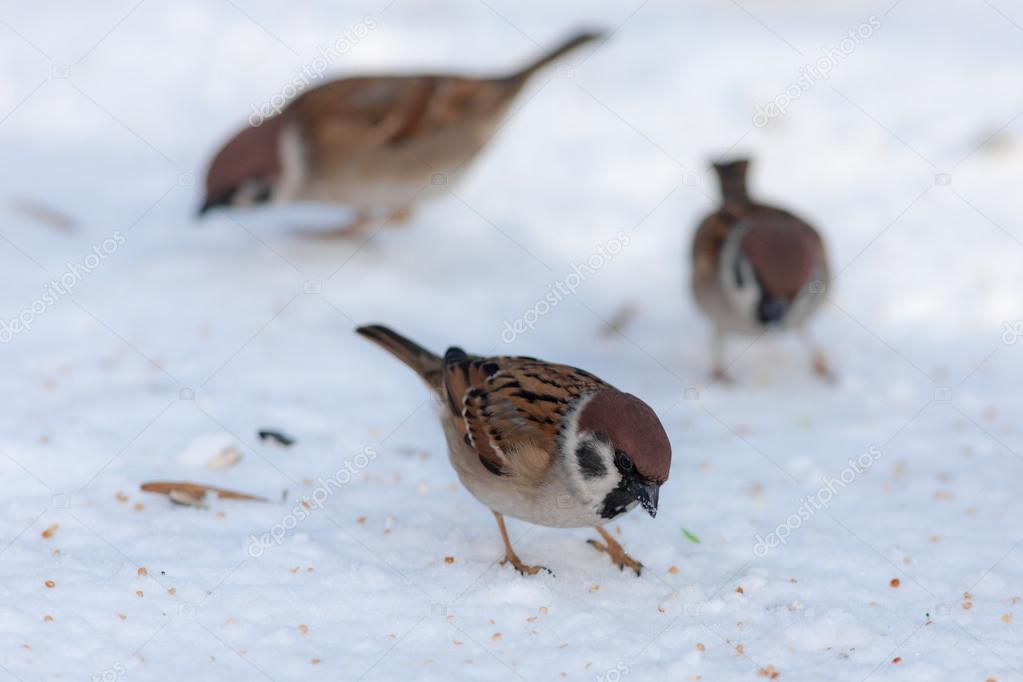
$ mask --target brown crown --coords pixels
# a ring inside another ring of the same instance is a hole
[[[611,388],[598,393],[588,401],[580,415],[578,426],[579,430],[603,434],[609,438],[616,448],[623,451],[632,461],[640,474],[651,480],[662,483],[668,479],[671,460],[671,446],[662,424],[654,411],[645,403],[635,396]]]
[[[206,179],[206,199],[215,201],[223,195],[236,189],[247,180],[255,178],[274,179],[282,172],[278,150],[280,132],[286,121],[285,116],[279,115],[265,120],[259,126],[249,126],[238,133],[219,150],[210,165]]]
[[[780,212],[758,217],[751,228],[743,238],[741,246],[747,255],[767,295],[774,298],[790,300],[796,296],[809,280],[820,258],[820,245],[812,228],[794,217]]]

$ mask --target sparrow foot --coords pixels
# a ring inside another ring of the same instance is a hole
[[[598,532],[600,533],[607,543],[606,545],[597,540],[590,539],[587,542],[600,552],[607,553],[614,564],[618,566],[620,570],[624,570],[626,566],[634,570],[637,576],[640,576],[643,568],[642,564],[627,554],[619,543],[613,539],[609,533],[601,527],[597,527]]]
[[[535,575],[541,571],[545,571],[554,577],[554,573],[544,566],[530,566],[521,561],[512,548],[502,515],[496,511],[493,512],[499,528],[506,551],[505,557],[500,563],[502,566],[509,563],[522,575]]]
[[[726,385],[733,385],[735,381],[734,377],[723,367],[714,367],[711,373],[711,383],[720,383]]]
[[[528,565],[523,562],[514,554],[509,554],[500,563],[502,566],[510,563],[521,575],[535,575],[541,571],[545,571],[552,576],[554,576],[553,572],[545,566],[535,565]]]
[[[351,222],[342,226],[325,231],[319,230],[306,230],[301,233],[307,237],[318,240],[351,239],[358,237],[367,231],[375,222],[372,218],[361,216]]]
[[[823,355],[816,355],[813,359],[812,368],[814,373],[823,380],[829,383],[837,383],[837,376],[832,372],[825,356]]]

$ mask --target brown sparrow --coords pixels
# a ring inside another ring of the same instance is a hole
[[[506,515],[546,527],[595,527],[606,543],[589,540],[596,549],[607,553],[619,568],[630,567],[639,575],[643,565],[629,556],[602,525],[640,505],[653,517],[657,511],[659,487],[668,479],[672,448],[655,411],[635,396],[621,392],[586,371],[526,357],[479,357],[452,346],[441,358],[387,328],[378,325],[359,327],[356,331],[384,348],[412,369],[425,381],[440,401],[442,424],[448,445],[450,461],[468,492],[493,511],[505,546],[505,563],[511,563],[520,573],[533,575],[545,567],[525,565],[513,551],[502,517]]]
[[[697,229],[692,246],[692,287],[697,303],[713,324],[713,374],[715,379],[728,379],[724,361],[724,344],[728,334],[759,335],[770,329],[797,329],[810,347],[814,371],[825,378],[832,378],[825,356],[813,343],[805,329],[807,320],[823,301],[830,279],[825,247],[818,232],[803,220],[784,210],[755,202],[747,191],[748,159],[713,165],[720,182],[723,200],[721,208],[704,219]]]
[[[518,71],[494,78],[472,78],[449,75],[377,76],[337,79],[299,95],[282,112],[238,133],[219,150],[207,170],[205,199],[199,215],[215,207],[252,205],[267,202],[318,201],[351,205],[356,211],[355,221],[334,233],[339,236],[355,234],[380,216],[397,223],[407,218],[412,203],[444,193],[493,135],[517,94],[535,72],[578,46],[601,37],[595,33],[580,33]]]

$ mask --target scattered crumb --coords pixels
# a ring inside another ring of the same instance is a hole
[[[491,641],[495,641],[499,640],[502,636],[500,632],[495,632],[491,637]]]
[[[312,658],[314,659],[310,659],[310,663],[314,665],[318,665],[321,663],[321,659],[317,658]]]
[[[51,589],[55,587],[55,582],[52,580],[46,580],[44,584],[46,587]]]
[[[740,594],[744,594],[744,590],[742,586],[738,586],[735,591],[735,592]]]
[[[462,646],[464,642],[456,639],[453,639],[452,641],[455,646]]]
[[[899,587],[901,583],[900,579],[896,578],[894,578],[890,580],[890,586],[893,588],[897,588]]]
[[[742,655],[744,654],[744,645],[742,644],[738,644],[734,646],[737,653],[737,654]]]
[[[139,567],[137,571],[138,578],[139,577],[144,577],[148,576],[148,571],[146,567]]]
[[[300,624],[298,627],[299,632],[303,635],[307,635],[309,631],[309,629],[308,625],[304,624]]]
[[[144,592],[141,590],[137,590],[135,593],[137,597],[142,598],[144,597]]]
[[[671,574],[677,574],[681,571],[678,567],[673,565],[668,569],[668,573]]]
[[[48,615],[44,615],[43,621],[46,623],[50,623],[54,622],[54,618],[50,615],[46,614]]]
[[[127,614],[121,613],[117,613],[118,617],[123,621],[127,620],[128,617]]]
[[[133,509],[137,512],[144,510],[144,506],[142,502],[137,502],[133,507]]]
[[[365,524],[366,520],[366,516],[359,516],[356,520],[357,525],[358,524]]]
[[[540,606],[542,607],[539,607],[539,612],[544,615],[547,615],[549,612],[548,608],[544,606]]]
[[[455,558],[452,556],[445,556],[444,561],[447,564],[452,564],[455,562]]]
[[[704,652],[706,651],[706,646],[702,643],[697,643],[695,647],[697,651]]]
[[[172,595],[172,596],[176,594],[176,587],[171,587],[167,589],[168,593],[168,594]]]
[[[118,502],[124,503],[130,500],[129,496],[120,491],[118,491],[115,496]]]
[[[1013,616],[1011,613],[1007,613],[1001,616],[1002,623],[1003,622],[1007,624],[1008,624],[1012,622]]]
[[[899,656],[897,656],[892,659],[892,663],[895,664],[899,664],[902,660],[903,659]]]
[[[962,603],[962,607],[964,610],[968,610],[972,609],[973,605],[972,602],[966,601]]]
[[[42,530],[41,536],[46,539],[52,538],[55,533],[59,528],[59,524],[53,523],[43,531]]]
[[[780,674],[772,664],[768,666],[758,670],[758,675],[766,678],[773,679],[777,679]]]

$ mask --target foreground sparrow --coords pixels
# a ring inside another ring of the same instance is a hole
[[[655,412],[637,397],[619,391],[586,371],[525,357],[482,357],[469,355],[459,348],[449,348],[442,359],[384,326],[359,327],[356,332],[377,343],[415,371],[436,394],[441,404],[441,420],[448,444],[450,460],[465,488],[493,511],[505,546],[505,560],[521,573],[533,575],[545,567],[525,565],[512,549],[502,516],[507,515],[539,525],[555,527],[594,526],[605,542],[588,541],[622,569],[627,565],[639,575],[643,565],[629,556],[602,525],[640,505],[652,516],[656,515],[659,488],[668,478],[672,448]]]
[[[449,75],[355,77],[332,81],[299,95],[280,113],[240,132],[218,151],[207,172],[205,200],[199,214],[219,206],[246,206],[265,202],[318,201],[350,205],[358,212],[354,221],[333,234],[340,236],[355,234],[380,217],[397,223],[407,218],[414,202],[444,193],[496,131],[513,100],[534,73],[567,52],[601,36],[582,32],[514,74],[491,78],[471,78]]]
[[[723,200],[721,208],[704,219],[697,229],[692,246],[692,287],[698,305],[711,319],[713,326],[713,376],[727,381],[724,344],[728,334],[759,335],[770,329],[797,329],[810,349],[814,372],[825,378],[832,378],[824,354],[811,340],[805,328],[807,320],[823,301],[829,282],[829,270],[823,240],[814,228],[787,211],[755,202],[748,194],[746,180],[749,160],[713,165],[720,181]]]

